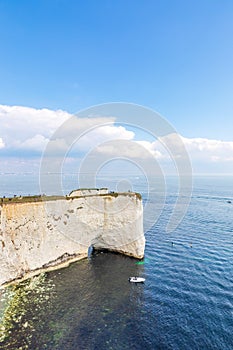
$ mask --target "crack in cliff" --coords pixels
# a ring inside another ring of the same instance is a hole
[[[26,221],[26,222],[15,227],[14,230],[16,230],[26,226],[26,225],[31,222],[33,221],[29,219],[29,220]]]

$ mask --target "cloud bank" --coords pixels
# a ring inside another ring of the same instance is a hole
[[[59,110],[55,111],[46,109],[37,109],[19,106],[12,106],[0,105],[0,151],[1,163],[6,165],[11,159],[19,157],[24,157],[35,160],[35,156],[39,160],[49,142],[53,145],[54,152],[67,151],[68,157],[74,161],[78,157],[81,159],[86,153],[95,148],[97,154],[107,154],[111,157],[120,157],[122,153],[126,157],[137,159],[147,158],[151,156],[161,163],[171,161],[171,156],[164,145],[164,141],[169,138],[169,142],[174,142],[172,147],[176,147],[175,138],[171,135],[152,141],[151,138],[140,140],[136,136],[137,131],[127,130],[127,125],[121,125],[115,124],[115,119],[98,117],[94,118],[78,118],[72,119],[72,115],[65,111]],[[233,172],[233,142],[217,140],[213,140],[206,138],[187,138],[181,136],[181,139],[189,155],[194,167],[194,171],[199,172],[199,171],[210,172],[214,171],[214,167],[221,172]],[[114,147],[114,140],[126,140],[132,143],[137,143],[140,147],[129,146],[125,150],[125,143],[119,144],[118,141]],[[71,138],[75,142],[70,143]],[[111,143],[107,144],[108,141],[112,141]]]
[[[81,138],[77,140],[77,144],[76,151],[86,151],[98,144],[111,139],[125,139],[130,140],[134,138],[134,133],[121,126],[114,126],[114,118],[75,118],[69,113],[60,110],[54,111],[46,109],[35,109],[27,107],[15,106],[8,106],[0,105],[0,143],[1,155],[7,154],[8,156],[26,152],[33,154],[37,152],[40,156],[48,143],[53,137],[56,130],[58,130],[58,136],[56,140],[53,139],[56,148],[61,149],[67,146],[67,142],[71,136],[73,137],[77,134],[83,134]],[[109,124],[96,128],[96,124]],[[71,121],[65,124],[69,120]]]

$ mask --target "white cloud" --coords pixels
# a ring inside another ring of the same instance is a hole
[[[18,149],[36,151],[40,152],[43,151],[49,140],[42,135],[38,135],[38,134],[18,144]],[[17,143],[13,145],[17,147]]]
[[[205,170],[224,167],[231,169],[233,168],[233,142],[217,140],[212,140],[205,138],[186,138],[175,134],[171,134],[160,138],[152,142],[146,141],[146,134],[144,139],[139,141],[135,141],[135,133],[123,126],[115,125],[115,119],[108,117],[92,116],[84,118],[74,117],[70,114],[61,110],[36,109],[27,107],[15,106],[8,106],[0,105],[0,155],[7,155],[16,156],[19,154],[22,156],[41,155],[46,146],[49,143],[51,151],[54,156],[71,151],[68,157],[81,157],[90,150],[95,149],[97,154],[115,157],[122,156],[135,159],[145,159],[149,160],[152,157],[162,164],[171,160],[175,162],[177,158],[182,157],[185,148],[197,170],[200,165]]]
[[[12,152],[16,150],[41,151],[44,147],[46,142],[58,127],[68,119],[70,115],[66,112],[60,110],[56,111],[52,111],[47,109],[36,109],[27,107],[15,106],[10,106],[0,105],[0,123],[1,127],[0,132],[5,144],[5,149]]]
[[[160,146],[158,141],[151,142],[145,141],[137,141],[137,143],[143,147],[149,152],[157,159],[161,159],[165,156],[162,153],[161,146]]]
[[[100,145],[96,148],[96,155],[108,155],[108,158],[113,157],[125,157],[134,161],[145,160],[156,161],[165,172],[172,173],[176,173],[176,165],[179,160],[179,166],[180,166],[187,170],[187,156],[189,157],[192,167],[194,173],[233,173],[233,142],[200,138],[187,138],[177,135],[170,134],[153,142],[145,141],[132,141],[127,144],[122,141],[117,143],[112,142]]]
[[[0,138],[0,149],[4,148],[5,146],[4,142],[2,138]]]
[[[135,134],[131,131],[126,130],[125,128],[121,126],[105,125],[104,126],[96,127],[82,136],[77,142],[75,146],[77,150],[86,151],[98,146],[108,141],[113,140],[133,140]]]
[[[136,159],[138,158],[143,159],[151,159],[152,157],[158,160],[159,159],[167,158],[169,156],[165,155],[165,150],[161,144],[157,141],[152,142],[146,141],[134,141],[133,138],[126,138],[121,137],[111,142],[104,143],[97,146],[97,153],[101,154],[106,154],[111,155],[114,157],[126,157]],[[126,141],[132,141],[130,142],[124,142]]]
[[[1,131],[9,133],[10,136],[13,131],[17,131],[16,135],[25,138],[34,134],[42,134],[48,137],[66,120],[70,117],[70,114],[64,111],[60,110],[54,111],[47,109],[36,109],[27,107],[19,106],[12,106],[0,105],[0,115]]]
[[[73,146],[78,151],[86,151],[95,146],[103,142],[114,139],[125,139],[130,140],[134,138],[134,133],[125,129],[123,126],[114,126],[114,118],[104,118],[100,117],[92,118],[81,118],[75,117],[68,113],[60,110],[54,111],[46,109],[36,109],[27,107],[15,106],[8,106],[0,105],[0,149],[6,148],[7,154],[11,153],[27,151],[27,153],[34,152],[41,153],[51,139],[51,149],[62,151],[69,151],[69,148]]]
[[[211,162],[233,162],[233,142],[229,141],[214,140],[203,138],[193,138],[187,139],[189,138],[182,137],[183,142],[189,153],[191,158],[197,160],[203,160]]]

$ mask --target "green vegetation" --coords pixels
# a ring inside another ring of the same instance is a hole
[[[5,203],[3,204],[19,203],[38,202],[46,201],[50,201],[62,199],[66,199],[68,197],[60,196],[52,196],[38,195],[34,195],[32,196],[15,196],[11,198],[7,197],[4,197],[0,198],[0,204]]]
[[[109,196],[118,197],[119,195],[122,196],[129,196],[133,197],[136,196],[140,201],[142,198],[142,197],[140,193],[134,192],[111,192],[108,194],[103,194],[99,196]]]
[[[66,196],[58,196],[54,195],[50,196],[42,195],[23,196],[5,197],[0,198],[0,206],[1,204],[22,203],[28,203],[33,202],[31,203],[47,201],[63,200],[67,200],[82,197],[84,198],[89,197],[98,196],[102,197],[107,196],[118,197],[119,195],[124,196],[136,196],[140,201],[142,198],[140,193],[132,192],[124,192],[120,193],[116,192],[110,192],[106,194],[98,194],[79,196],[72,197]]]

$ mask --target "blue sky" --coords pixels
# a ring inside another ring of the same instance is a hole
[[[129,0],[107,1],[23,0],[0,0],[0,104],[8,106],[21,106],[30,107],[36,110],[43,108],[53,111],[60,109],[69,113],[73,113],[93,105],[109,102],[130,102],[146,106],[155,110],[165,117],[183,137],[211,139],[232,143],[233,97],[233,1],[229,0],[169,0]],[[4,140],[3,132],[2,145]]]

